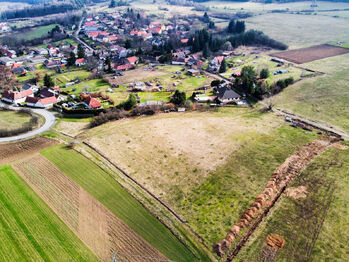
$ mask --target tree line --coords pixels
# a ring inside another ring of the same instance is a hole
[[[48,5],[44,4],[22,9],[10,10],[5,11],[1,14],[1,18],[2,20],[11,19],[21,18],[32,17],[36,17],[54,14],[67,12],[73,10],[77,8],[77,6],[70,3],[65,3],[61,4],[56,4]]]

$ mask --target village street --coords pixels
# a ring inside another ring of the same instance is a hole
[[[56,120],[55,115],[51,112],[47,110],[43,109],[39,109],[25,108],[36,114],[40,115],[45,119],[45,123],[39,128],[26,133],[15,136],[10,137],[6,137],[0,138],[0,143],[10,142],[24,139],[32,137],[42,133],[50,130],[50,129],[54,124]],[[19,107],[14,107],[4,103],[0,101],[0,107],[6,107],[12,110],[19,110],[23,108]]]

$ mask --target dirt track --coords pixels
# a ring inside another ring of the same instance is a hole
[[[271,54],[271,56],[272,56],[286,60],[292,62],[299,64],[305,63],[325,58],[344,54],[349,53],[349,48],[346,48],[324,44],[322,45],[313,46],[306,48],[298,49],[275,53]]]
[[[128,261],[155,261],[147,258],[155,258],[159,260],[166,261],[166,257],[148,243],[105,207],[82,188],[63,173],[48,160],[39,154],[35,154],[25,159],[20,160],[12,164],[14,168],[20,175],[52,209],[93,252],[103,261],[111,261],[112,256],[112,252],[142,256],[141,260],[132,256],[128,257]]]

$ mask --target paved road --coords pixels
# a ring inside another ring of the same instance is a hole
[[[28,109],[34,113],[40,115],[45,118],[45,122],[44,125],[39,128],[29,132],[15,136],[11,137],[8,137],[0,138],[0,143],[15,141],[23,139],[29,138],[47,131],[49,131],[55,122],[56,118],[55,118],[54,114],[44,109],[34,109],[26,108]],[[0,107],[10,107],[8,108],[15,110],[19,110],[23,108],[18,107],[13,107],[6,104],[0,101]]]

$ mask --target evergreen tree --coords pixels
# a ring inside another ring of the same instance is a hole
[[[137,14],[137,18],[139,21],[141,17],[139,13]]]
[[[265,79],[269,77],[270,73],[269,74],[269,69],[267,68],[263,68],[265,69],[262,69],[260,73],[260,77],[261,79]]]
[[[257,74],[253,66],[244,66],[241,71],[241,75],[240,79],[242,88],[248,93],[253,94],[255,90],[254,91],[256,76],[257,78]]]
[[[208,26],[209,29],[214,29],[215,27],[215,23],[213,21],[209,21]]]
[[[219,69],[219,73],[225,73],[227,70],[227,63],[225,59],[226,58],[224,58],[221,64]]]
[[[127,101],[125,103],[124,101],[123,108],[126,110],[130,110],[137,104],[137,100],[134,94],[130,94]]]
[[[45,74],[44,79],[44,86],[49,87],[53,87],[54,85],[54,83],[51,77],[52,76],[50,76],[47,74]]]
[[[123,46],[127,49],[131,48],[131,40],[130,39],[126,39],[125,44],[125,46]]]
[[[229,23],[228,27],[227,28],[228,33],[236,33],[236,22],[233,18]]]
[[[76,59],[76,57],[74,53],[72,52],[70,52],[70,55],[68,59],[67,58],[67,62],[68,66],[71,66],[75,65]]]
[[[237,21],[235,27],[235,32],[239,34],[240,33],[246,32],[245,31],[245,22],[243,21]]]
[[[86,54],[85,56],[85,51],[81,43],[80,45],[79,43],[78,48],[78,53],[77,51],[78,58],[85,58]]]
[[[184,104],[186,100],[186,96],[185,92],[181,92],[178,90],[177,89],[172,97],[171,96],[170,102],[176,105],[182,105]]]
[[[109,8],[113,8],[117,6],[116,5],[115,0],[111,0],[109,7]]]
[[[204,47],[203,52],[202,54],[205,59],[206,57],[206,59],[210,57],[210,52],[209,47],[207,42]]]

